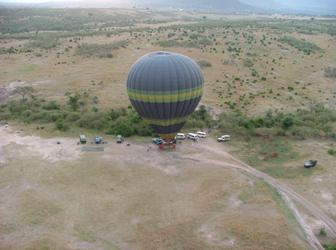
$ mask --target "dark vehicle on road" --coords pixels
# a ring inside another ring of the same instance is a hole
[[[154,144],[159,145],[160,145],[164,143],[163,139],[159,138],[154,138],[153,141]]]
[[[95,139],[95,143],[97,144],[101,144],[103,141],[102,137],[98,136],[96,136]]]
[[[317,164],[317,160],[310,160],[306,162],[305,161],[304,166],[306,168],[311,168],[316,166]]]

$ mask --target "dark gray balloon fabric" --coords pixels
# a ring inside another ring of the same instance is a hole
[[[154,130],[165,138],[171,137],[181,129],[189,115],[195,110],[201,98],[203,91],[204,79],[203,74],[199,66],[190,58],[180,54],[169,52],[155,52],[144,56],[137,61],[132,67],[129,73],[127,83],[127,89],[130,100],[135,109],[143,118],[147,120]]]

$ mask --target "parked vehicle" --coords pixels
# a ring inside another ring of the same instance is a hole
[[[317,164],[317,160],[310,160],[306,162],[305,161],[304,166],[306,168],[311,168],[316,166]]]
[[[101,144],[103,142],[103,138],[99,136],[96,136],[95,139],[95,143],[97,144]]]
[[[84,135],[80,135],[79,138],[80,143],[82,144],[86,144],[87,140],[86,136]]]
[[[217,138],[218,143],[219,142],[224,142],[232,140],[231,139],[230,135],[223,135]]]
[[[187,138],[192,140],[197,141],[199,137],[198,136],[197,134],[193,133],[188,133],[187,136]]]
[[[153,141],[154,144],[159,145],[160,145],[164,143],[163,139],[159,138],[154,138]]]
[[[174,138],[177,140],[182,140],[186,139],[186,137],[184,133],[177,133],[176,137]]]
[[[124,137],[123,139],[122,135],[117,135],[117,143],[120,144],[124,141]]]
[[[206,138],[207,137],[207,133],[205,132],[200,131],[196,132],[196,133],[199,138]]]

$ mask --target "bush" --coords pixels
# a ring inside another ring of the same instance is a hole
[[[325,230],[325,228],[321,228],[319,232],[319,235],[322,236],[326,236],[327,234]]]
[[[204,105],[201,105],[197,110],[193,112],[187,121],[185,126],[191,128],[212,128],[215,122],[207,109]]]
[[[25,44],[24,50],[26,50],[36,48],[46,49],[51,49],[57,46],[58,44],[58,39],[57,37],[50,34],[47,34],[43,35],[38,35],[35,39],[31,41],[26,45]]]
[[[291,36],[286,36],[278,40],[281,42],[286,43],[304,53],[308,55],[309,55],[312,53],[318,52],[323,50],[315,44],[308,42],[304,40],[301,40]]]
[[[325,69],[325,76],[331,78],[336,78],[336,68],[328,67]]]
[[[254,64],[252,60],[248,58],[246,58],[243,63],[245,67],[250,67],[254,66]]]
[[[198,44],[202,46],[209,46],[213,44],[213,42],[207,38],[205,37],[204,37],[198,41]]]
[[[157,44],[162,47],[179,47],[183,46],[182,43],[179,42],[175,40],[162,40],[164,41],[159,41]]]
[[[35,122],[38,123],[53,123],[59,130],[64,131],[70,128],[70,126],[76,126],[94,130],[105,131],[110,134],[121,134],[125,136],[135,135],[146,136],[152,135],[153,131],[147,123],[131,107],[125,108],[113,109],[105,111],[92,108],[94,104],[84,101],[88,98],[88,94],[70,93],[66,96],[69,98],[68,105],[72,99],[69,97],[76,97],[74,102],[76,107],[82,102],[82,109],[74,108],[74,104],[63,106],[54,101],[47,102],[43,99],[33,98],[22,101],[12,100],[5,104],[0,106],[0,119],[4,120],[17,119],[27,123]],[[290,136],[301,139],[305,139],[311,137],[321,137],[336,138],[336,132],[333,126],[336,121],[336,111],[328,109],[321,105],[315,105],[309,110],[304,110],[300,109],[290,114],[269,111],[264,116],[250,117],[246,116],[239,111],[232,102],[228,102],[228,105],[233,107],[235,111],[229,112],[223,112],[215,121],[208,110],[203,104],[194,112],[190,116],[186,122],[185,127],[194,129],[215,128],[226,133],[230,133],[243,136],[248,138],[253,136],[270,137]],[[335,150],[329,150],[328,153],[332,155],[336,154]]]
[[[78,46],[76,50],[76,55],[88,57],[92,57],[93,56],[101,58],[112,58],[113,56],[112,51],[118,49],[122,47],[126,47],[128,45],[128,41],[124,40],[120,41],[117,41],[112,43],[106,44],[87,44],[85,43]]]
[[[331,244],[333,245],[323,245],[325,249],[326,250],[336,250],[336,244]]]
[[[213,44],[212,41],[205,37],[203,37],[199,39],[192,39],[192,41],[184,42],[180,42],[176,40],[166,40],[158,41],[157,44],[162,47],[182,47],[193,48],[197,48],[204,47],[208,45],[212,45]],[[194,36],[193,38],[195,38]]]
[[[59,120],[56,122],[56,128],[61,131],[65,131],[69,129],[69,125],[65,123],[63,122],[65,121]]]
[[[288,129],[294,125],[294,121],[292,117],[290,116],[288,116],[284,118],[282,122],[282,126],[284,129]]]
[[[68,112],[66,115],[66,117],[64,121],[68,123],[70,123],[77,122],[81,117],[82,116],[78,113],[74,112]]]
[[[80,127],[90,129],[99,130],[103,130],[107,128],[108,126],[108,121],[105,113],[101,112],[86,112],[82,114],[81,113],[80,119],[77,120],[76,124]]]
[[[201,60],[197,62],[200,67],[203,68],[207,67],[211,67],[213,65],[211,63],[205,60]]]
[[[123,137],[128,137],[134,134],[135,130],[134,129],[130,124],[125,121],[118,121],[115,125],[110,128],[107,133],[109,134],[113,134],[117,135],[119,134],[125,136]]]
[[[320,137],[321,135],[332,138],[334,132],[331,126],[336,120],[336,112],[319,105],[317,105],[308,110],[299,110],[291,114],[285,114],[281,112],[274,112],[276,113],[268,112],[265,116],[257,117],[247,117],[238,111],[231,113],[222,113],[216,123],[219,129],[227,130],[241,135],[254,136],[256,135],[256,129],[265,128],[274,128],[268,131],[270,136],[285,136],[283,135],[292,136],[301,139],[305,139],[311,137]]]
[[[329,155],[336,156],[336,149],[329,149],[328,152]]]
[[[45,105],[43,105],[43,109],[50,110],[58,110],[60,109],[60,105],[58,104],[54,101],[51,101],[49,102]]]

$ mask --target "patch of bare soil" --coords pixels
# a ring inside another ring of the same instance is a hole
[[[12,81],[14,82],[10,82],[7,86],[3,87],[0,87],[0,102],[2,102],[6,100],[7,98],[11,96],[14,90],[17,86],[21,86],[25,84],[25,82],[21,81]]]
[[[75,160],[79,158],[80,154],[80,149],[76,145],[75,141],[68,139],[64,138],[54,139],[43,139],[37,136],[24,136],[17,132],[12,131],[12,129],[6,125],[4,126],[0,126],[0,163],[5,163],[10,154],[12,158],[17,153],[12,150],[6,155],[5,151],[6,147],[8,147],[12,144],[16,144],[16,149],[18,149],[17,146],[26,148],[30,153],[40,156],[44,160],[51,162],[55,162],[65,160]],[[56,144],[59,140],[60,144]]]

